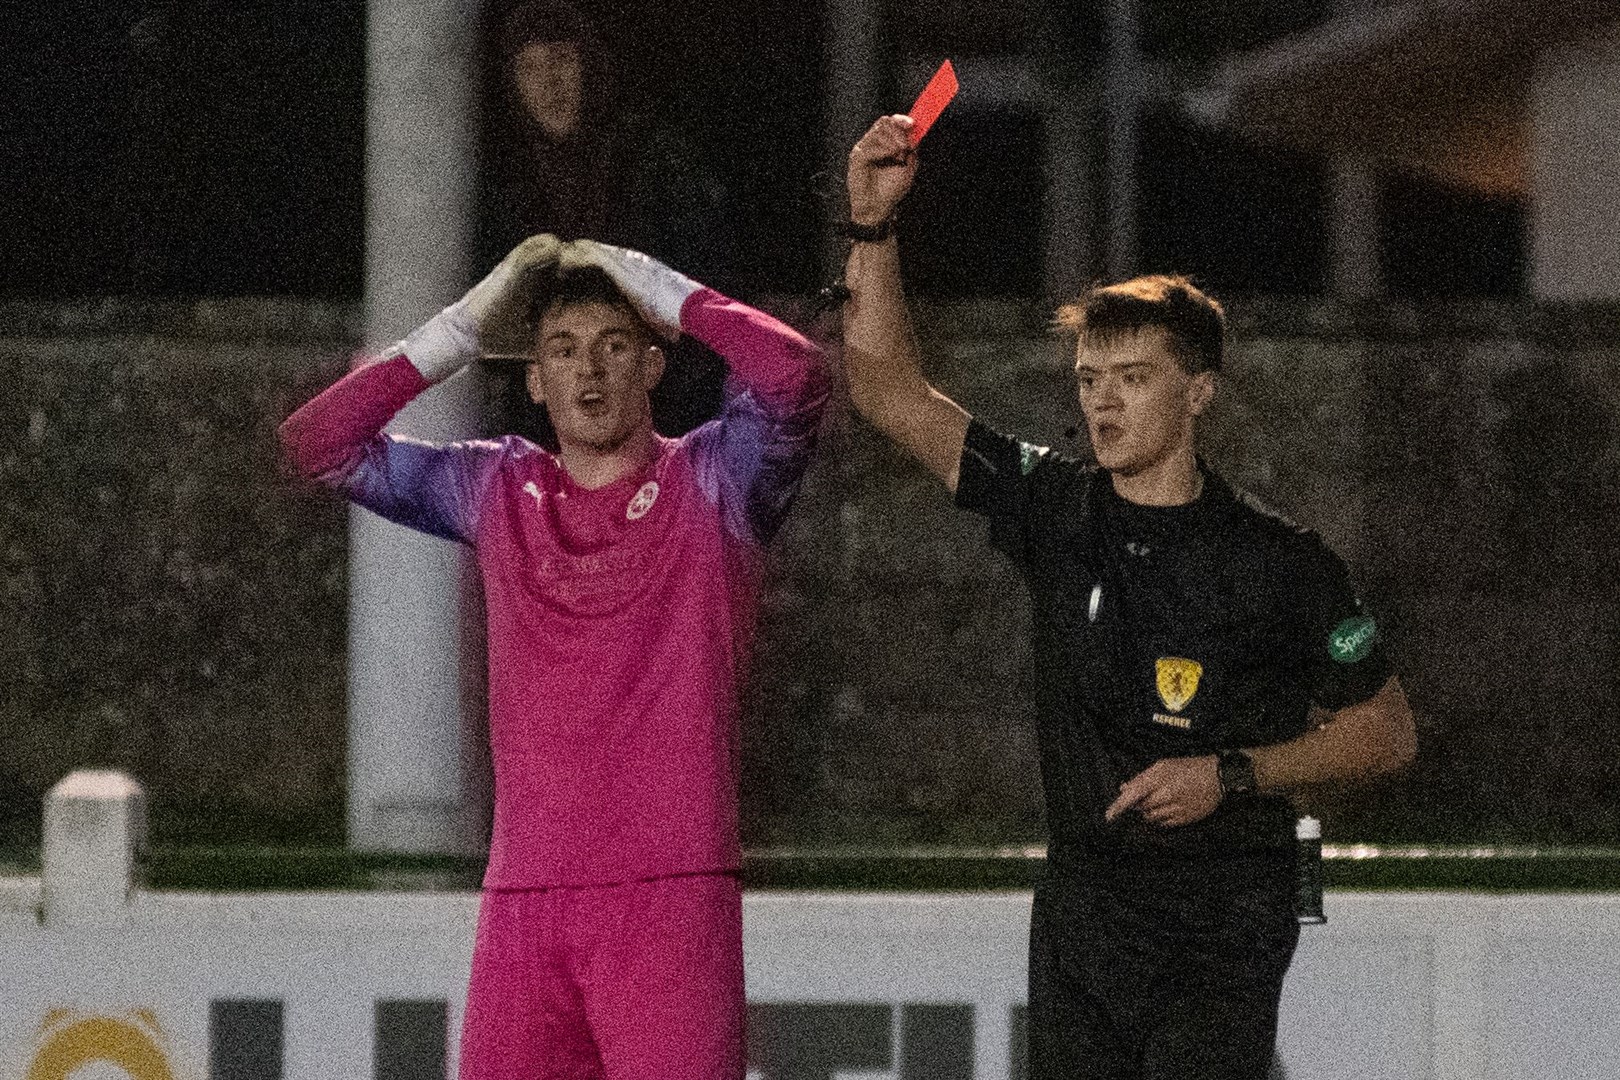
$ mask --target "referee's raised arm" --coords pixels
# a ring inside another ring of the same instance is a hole
[[[932,387],[922,376],[919,351],[906,302],[893,223],[896,208],[910,188],[917,169],[917,153],[910,141],[911,118],[894,114],[877,120],[850,152],[848,168],[851,249],[844,280],[851,294],[844,315],[844,358],[853,404],[865,418],[927,467],[954,493],[970,415],[959,405]]]

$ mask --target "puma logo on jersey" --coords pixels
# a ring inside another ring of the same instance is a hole
[[[523,486],[523,492],[532,496],[535,500],[538,507],[543,507],[543,494],[534,482],[530,481]]]
[[[643,517],[651,510],[659,495],[660,487],[656,481],[647,481],[636,493],[630,501],[626,510],[627,520],[634,521]]]

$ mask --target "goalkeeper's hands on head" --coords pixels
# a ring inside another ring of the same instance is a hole
[[[418,328],[401,343],[403,352],[428,382],[441,382],[481,356],[521,357],[529,355],[532,345],[528,316],[533,274],[557,264],[566,245],[552,234],[539,234],[525,239],[465,295]]]

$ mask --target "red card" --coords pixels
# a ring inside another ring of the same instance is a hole
[[[908,113],[914,122],[910,132],[910,141],[913,146],[918,145],[930,128],[954,97],[958,89],[958,81],[950,60],[946,59],[932,77]]]

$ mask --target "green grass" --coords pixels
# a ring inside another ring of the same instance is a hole
[[[336,846],[188,846],[155,846],[144,858],[144,879],[151,888],[211,891],[477,889],[483,872],[482,857],[368,854]],[[1324,875],[1329,888],[1375,890],[1461,890],[1481,892],[1565,892],[1620,891],[1620,850],[1605,848],[1468,848],[1459,846],[1363,847],[1338,846],[1329,848]],[[744,884],[755,889],[926,891],[1028,888],[1037,881],[1044,865],[1040,847],[878,847],[828,846],[812,848],[775,847],[751,850],[744,859]],[[38,848],[0,848],[0,874],[38,874],[40,866]]]
[[[187,847],[154,848],[144,859],[145,880],[152,888],[224,891],[454,888],[477,889],[483,869],[483,859],[453,856],[368,854],[337,847]]]
[[[1620,851],[1609,849],[1549,849],[1473,855],[1453,848],[1414,856],[1386,855],[1380,857],[1328,859],[1324,863],[1326,885],[1331,888],[1379,890],[1460,890],[1490,892],[1577,892],[1620,891]]]
[[[373,889],[477,889],[484,861],[476,857],[365,854],[338,847],[155,847],[145,858],[145,879],[151,888],[223,891]],[[924,891],[1029,888],[1045,867],[1040,848],[913,847],[892,849],[847,847],[773,848],[749,851],[744,861],[744,884],[757,889]],[[1472,849],[1455,847],[1380,849],[1331,848],[1324,867],[1329,888],[1388,890],[1549,891],[1620,891],[1620,850],[1565,848]],[[37,852],[0,852],[0,872],[38,872]]]

